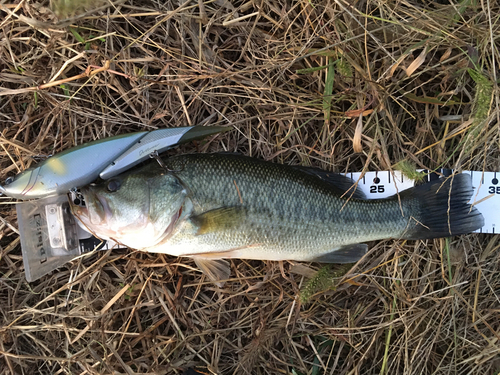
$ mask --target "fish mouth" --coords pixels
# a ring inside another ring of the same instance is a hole
[[[89,229],[89,225],[91,225],[88,208],[83,206],[76,205],[75,203],[70,200],[70,205],[72,214],[77,218],[79,222],[85,226],[85,228]]]
[[[84,197],[80,190],[76,190],[69,193],[68,194],[68,198],[70,205],[71,211],[76,218],[84,217],[88,217],[88,210],[86,206]]]
[[[81,203],[76,203],[70,196],[70,205],[72,214],[88,229],[89,229],[89,227],[92,223],[90,219],[90,214],[88,209],[85,205],[83,206],[82,207]]]
[[[77,199],[70,199],[72,208],[74,215],[87,225],[91,224],[94,225],[102,225],[112,217],[112,212],[108,203],[104,197],[88,189],[81,189],[77,194]]]

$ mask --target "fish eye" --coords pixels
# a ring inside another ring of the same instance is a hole
[[[115,192],[119,190],[120,186],[120,185],[119,181],[116,180],[112,180],[108,182],[107,186],[107,190],[110,192]]]

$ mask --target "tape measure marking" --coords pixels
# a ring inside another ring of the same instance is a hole
[[[497,172],[462,171],[471,176],[474,192],[471,199],[471,203],[478,202],[475,206],[483,215],[485,223],[483,227],[474,232],[479,233],[497,234],[500,226],[500,183],[497,177]],[[369,171],[362,176],[361,172],[352,172],[348,174],[354,181],[358,181],[358,188],[365,194],[368,199],[377,199],[389,197],[402,191],[415,186],[415,181],[407,178],[399,171],[389,171],[375,172]],[[426,176],[426,182],[437,180],[440,176],[436,173],[431,173]],[[454,171],[447,169],[442,169],[437,171],[444,176],[450,176]]]

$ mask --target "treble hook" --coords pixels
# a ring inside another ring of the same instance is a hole
[[[154,150],[153,152],[149,154],[150,159],[151,158],[154,158],[162,168],[168,171],[170,170],[168,168],[159,155],[157,150]]]
[[[149,154],[149,157],[156,160],[160,166],[162,168],[169,172],[175,173],[176,172],[181,172],[182,170],[183,169],[176,170],[170,169],[163,161],[159,155],[157,150],[156,150]]]

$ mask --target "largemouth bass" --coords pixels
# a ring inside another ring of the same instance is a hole
[[[362,242],[390,238],[413,239],[429,239],[469,233],[483,226],[483,218],[480,212],[468,203],[473,191],[470,177],[464,173],[418,186],[386,199],[368,200],[353,186],[354,182],[345,176],[309,168],[282,165],[233,154],[193,154],[167,158],[163,167],[154,161],[141,168],[100,183],[82,188],[81,193],[87,206],[73,205],[73,212],[90,231],[100,238],[114,240],[131,248],[194,258],[199,267],[214,281],[229,277],[229,265],[223,258],[312,261],[335,263],[357,262],[366,252],[368,246]]]

